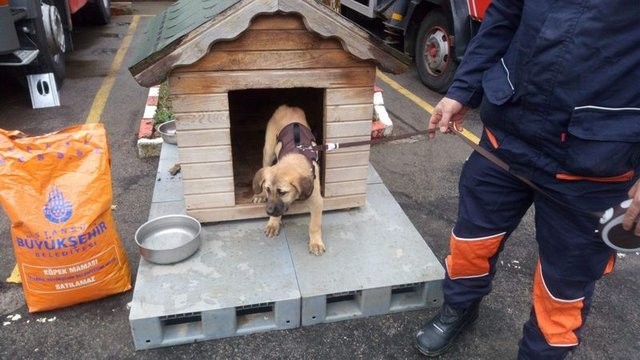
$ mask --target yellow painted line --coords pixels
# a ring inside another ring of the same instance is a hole
[[[466,129],[463,129],[460,133],[472,141],[477,144],[479,144],[480,140],[477,136]]]
[[[430,114],[434,112],[434,107],[430,104],[425,101],[418,96],[414,94],[392,79],[383,73],[377,70],[376,76],[396,91],[415,103],[420,107]],[[476,135],[465,129],[461,131],[462,134],[477,144],[479,143],[479,139]]]
[[[387,76],[383,73],[377,70],[377,77],[398,92],[414,102],[415,103],[430,114],[434,112],[434,107],[417,96],[392,79]]]
[[[95,97],[88,116],[87,115],[86,124],[91,124],[100,122],[101,117],[114,84],[117,76],[117,73],[121,67],[125,56],[130,46],[141,16],[135,15],[130,25],[121,45],[116,54],[110,68],[109,72],[103,82]]]

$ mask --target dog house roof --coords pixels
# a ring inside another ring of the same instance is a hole
[[[141,41],[133,64],[128,68],[140,85],[148,87],[159,84],[174,67],[193,64],[207,54],[211,45],[218,41],[235,39],[248,28],[253,18],[259,15],[282,13],[293,13],[302,16],[305,25],[308,30],[326,38],[330,37],[338,39],[346,51],[363,60],[372,60],[384,70],[396,73],[406,70],[409,60],[400,52],[392,48],[340,15],[313,0],[179,0],[151,20]]]

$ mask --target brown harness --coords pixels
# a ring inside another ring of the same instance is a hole
[[[311,165],[311,172],[315,180],[315,169],[314,162],[318,161],[319,152],[314,147],[315,141],[315,137],[309,128],[299,123],[290,123],[283,128],[277,136],[277,140],[282,144],[278,157],[280,160],[285,154],[296,153],[301,154],[305,156]]]

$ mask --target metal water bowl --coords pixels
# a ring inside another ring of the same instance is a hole
[[[186,215],[165,215],[148,221],[139,227],[135,234],[135,239],[142,257],[151,262],[158,264],[170,264],[182,261],[188,258],[196,252],[200,247],[202,242],[201,237],[201,224],[195,219]]]
[[[175,120],[171,120],[157,125],[156,129],[161,135],[164,142],[171,144],[177,144],[176,131],[176,125]]]

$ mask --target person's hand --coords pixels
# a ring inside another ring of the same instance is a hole
[[[429,120],[428,129],[431,130],[439,127],[440,131],[444,133],[450,133],[450,126],[455,126],[456,129],[463,130],[464,115],[465,115],[469,108],[463,105],[459,102],[450,98],[444,97],[437,104]],[[430,139],[435,137],[435,131],[429,131],[429,137]]]
[[[640,222],[637,222],[640,214],[640,180],[638,180],[632,187],[627,194],[632,201],[625,214],[623,220],[622,224],[624,229],[628,231],[633,230],[636,236],[640,236]]]

